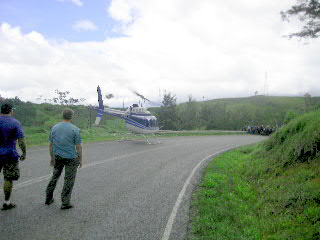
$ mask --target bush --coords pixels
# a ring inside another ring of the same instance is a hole
[[[310,161],[320,156],[320,110],[311,112],[297,118],[291,121],[285,126],[279,130],[265,143],[265,147],[266,151],[270,151],[275,153],[275,158],[278,159],[282,166],[287,166],[293,164],[297,162],[301,162]]]

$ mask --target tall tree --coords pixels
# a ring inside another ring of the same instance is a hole
[[[293,5],[290,9],[286,11],[282,11],[281,14],[283,20],[288,20],[289,22],[289,18],[293,17],[297,17],[304,24],[300,32],[293,33],[289,35],[290,38],[294,37],[307,38],[318,38],[320,33],[320,4],[319,0],[297,0],[297,1],[296,5]]]
[[[176,107],[176,97],[175,95],[171,95],[170,91],[169,93],[165,93],[163,97],[162,105],[159,112],[158,117],[160,124],[160,125],[163,129],[170,130],[177,130],[178,128],[178,119]]]
[[[200,110],[199,106],[196,101],[192,96],[193,95],[188,95],[188,102],[182,105],[179,112],[178,113],[180,120],[181,124],[180,124],[182,129],[185,130],[192,130],[199,129],[201,126],[201,121],[199,121],[199,116]]]
[[[67,91],[64,92],[57,89],[56,88],[55,92],[57,96],[53,98],[50,102],[53,101],[55,103],[60,103],[60,105],[73,105],[78,103],[83,102],[87,99],[84,98],[78,99],[77,98],[69,97],[69,99],[68,100],[68,96],[70,93],[71,92]]]

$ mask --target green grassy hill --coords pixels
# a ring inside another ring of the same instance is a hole
[[[308,111],[320,108],[320,97],[287,97],[265,96],[252,96],[254,97],[240,98],[219,99],[200,102],[190,99],[189,102],[177,105],[175,113],[171,113],[171,115],[176,117],[170,121],[179,123],[175,125],[169,123],[168,126],[174,126],[175,129],[170,130],[193,130],[197,129],[218,130],[239,130],[247,126],[269,125],[271,127],[277,127],[283,125],[287,118],[290,117],[300,115]],[[161,120],[161,111],[165,109],[157,108],[159,109],[153,109]]]
[[[320,111],[318,110],[303,115],[291,121],[263,143],[252,146],[243,147],[220,156],[212,161],[207,168],[199,189],[195,195],[193,204],[192,239],[238,239],[254,239],[283,240],[287,239],[302,240],[320,240]]]
[[[305,97],[287,97],[265,96],[252,96],[254,97],[242,98],[220,99],[203,102],[198,102],[200,111],[198,116],[206,120],[201,123],[208,129],[224,129],[237,130],[249,125],[268,125],[276,127],[283,124],[289,112],[293,112],[298,115],[310,110],[313,107],[320,107],[320,98],[313,98],[307,102]]]

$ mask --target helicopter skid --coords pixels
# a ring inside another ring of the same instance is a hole
[[[135,134],[142,134],[147,135],[157,133],[159,130],[159,128],[154,128],[148,127],[144,128],[138,127],[128,123],[126,123],[126,128],[130,131]]]
[[[145,143],[149,145],[156,144],[160,144],[161,142],[157,139],[155,137],[149,138],[144,134],[128,133],[119,140],[118,141],[118,142],[135,141],[142,140],[141,138],[142,136],[145,141]]]

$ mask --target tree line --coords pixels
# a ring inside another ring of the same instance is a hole
[[[28,102],[23,101],[17,96],[14,98],[4,98],[0,96],[0,104],[7,103],[12,104],[15,108],[14,113],[14,117],[18,119],[23,126],[30,127],[41,126],[45,129],[51,128],[56,122],[61,120],[61,114],[64,108],[68,107],[74,110],[77,116],[78,117],[74,119],[74,123],[78,126],[82,128],[86,127],[90,127],[96,116],[96,111],[91,107],[80,105],[85,102],[85,98],[78,99],[70,96],[70,91],[61,91],[57,89],[55,91],[55,96],[52,98],[44,98],[40,95],[36,100],[43,103],[38,104],[27,101]]]
[[[308,93],[301,97],[282,97],[254,96],[246,98],[230,99],[221,99],[198,102],[189,94],[187,103],[177,104],[177,97],[169,92],[164,94],[161,107],[150,109],[153,114],[157,116],[161,129],[168,130],[241,130],[251,126],[268,126],[274,128],[281,126],[301,114],[310,111],[320,108],[320,97],[313,97]],[[91,128],[96,116],[96,111],[92,106],[74,105],[74,101],[68,101],[63,97],[69,95],[65,94],[59,101],[51,103],[46,103],[37,104],[29,102],[23,102],[17,97],[9,99],[0,98],[0,104],[7,102],[12,104],[16,107],[15,116],[24,126],[40,126],[44,129],[50,129],[56,122],[61,120],[61,111],[67,106],[73,109],[77,117],[74,120],[75,124],[82,128]],[[107,116],[102,119],[102,126],[110,117]]]
[[[163,98],[162,105],[160,108],[153,108],[152,111],[158,118],[161,129],[168,130],[240,130],[245,129],[249,126],[268,126],[274,128],[280,127],[295,117],[304,113],[310,111],[320,108],[320,97],[313,97],[309,94],[305,94],[304,97],[283,97],[255,96],[246,98],[232,99],[220,99],[202,102],[197,102],[190,94],[187,102],[182,104],[177,105],[177,99],[175,95],[171,93],[166,93]]]

